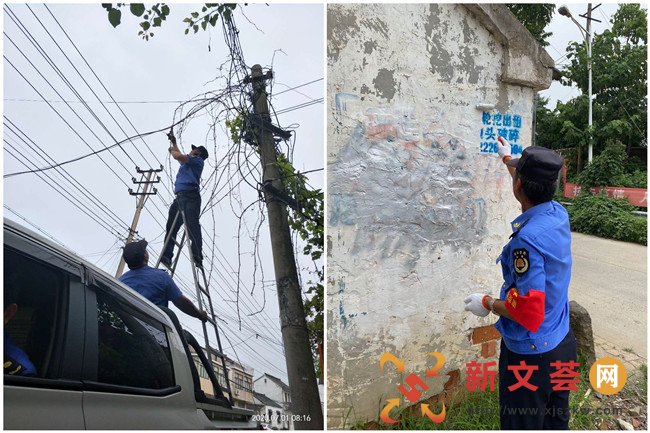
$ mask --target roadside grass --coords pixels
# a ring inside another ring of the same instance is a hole
[[[639,367],[637,371],[632,372],[628,371],[628,380],[621,393],[625,398],[635,400],[640,404],[647,405],[648,377],[647,365],[644,363]]]
[[[499,422],[498,383],[495,381],[495,391],[490,390],[470,392],[463,387],[453,398],[450,407],[446,407],[446,416],[443,422],[439,424],[432,422],[429,418],[421,416],[419,404],[392,412],[391,417],[400,421],[390,425],[375,421],[367,422],[357,422],[351,429],[356,430],[372,429],[391,430],[499,430]],[[437,403],[428,408],[435,414],[439,413],[443,407]]]
[[[644,403],[647,403],[648,383],[648,371],[647,364],[643,363],[640,368],[642,376],[642,382],[640,386],[640,392],[641,392],[644,399]]]
[[[597,397],[592,388],[590,383],[589,374],[591,364],[586,363],[583,357],[578,355],[580,379],[578,383],[578,390],[570,393],[569,408],[570,406],[571,417],[569,423],[569,429],[576,430],[589,430],[600,429],[604,422],[607,425],[614,423],[614,418],[608,414],[597,413],[598,409],[604,409],[607,401]]]

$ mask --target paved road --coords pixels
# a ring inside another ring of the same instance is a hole
[[[569,295],[570,300],[575,300],[589,311],[597,345],[616,348],[623,355],[632,351],[641,358],[647,359],[647,247],[636,244],[609,240],[573,232],[572,237],[573,269]]]

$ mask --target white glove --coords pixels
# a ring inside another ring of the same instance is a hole
[[[490,311],[484,307],[482,301],[485,295],[479,293],[475,293],[470,295],[464,300],[465,306],[465,311],[469,311],[476,315],[480,317],[484,317],[488,315]]]
[[[498,135],[497,142],[498,154],[502,161],[505,156],[511,156],[511,146],[508,141],[504,138]]]

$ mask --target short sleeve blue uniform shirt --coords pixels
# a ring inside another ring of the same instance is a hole
[[[180,297],[182,293],[173,280],[163,269],[156,269],[146,265],[140,268],[129,270],[120,277],[119,280],[146,298],[157,306],[168,307],[168,301],[174,301]]]
[[[4,335],[4,374],[7,374],[21,376],[36,376],[37,372],[35,367],[25,352],[14,343],[5,330]]]
[[[188,162],[181,164],[176,177],[174,193],[177,193],[183,191],[198,191],[200,186],[200,180],[205,161],[199,156],[188,155]]]
[[[518,321],[501,317],[495,325],[508,349],[518,354],[538,354],[552,350],[563,340],[569,330],[569,315],[568,292],[571,274],[571,236],[568,215],[563,206],[553,200],[535,206],[523,213],[511,223],[513,231],[510,242],[505,246],[497,262],[501,262],[504,281],[500,294],[500,299],[506,301],[506,308]]]

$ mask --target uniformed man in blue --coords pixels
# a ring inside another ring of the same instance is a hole
[[[23,349],[16,345],[7,332],[7,325],[15,315],[18,310],[18,305],[15,301],[16,295],[14,289],[5,287],[4,299],[4,374],[20,376],[37,376],[37,370]]]
[[[176,236],[182,224],[182,219],[175,217],[180,208],[185,216],[191,241],[192,253],[194,262],[198,267],[202,268],[202,234],[199,220],[201,207],[200,184],[201,175],[204,167],[204,162],[208,157],[208,150],[203,146],[196,147],[192,145],[190,154],[183,154],[177,146],[175,136],[170,132],[168,137],[172,145],[168,149],[172,157],[180,163],[180,167],[177,173],[174,190],[176,197],[169,209],[165,239],[171,236],[161,257],[161,263],[171,269],[172,259]]]
[[[207,321],[208,316],[206,312],[197,308],[186,296],[184,296],[171,277],[164,270],[153,268],[148,266],[149,255],[146,249],[147,245],[147,240],[142,240],[124,245],[123,258],[130,269],[119,278],[119,280],[146,298],[157,306],[167,307],[170,300],[178,309],[191,316],[198,318],[203,322]]]
[[[550,363],[577,361],[576,342],[569,325],[569,310],[568,291],[572,266],[570,229],[568,215],[563,206],[553,200],[559,172],[563,165],[562,157],[550,149],[534,146],[526,148],[519,159],[512,159],[509,142],[499,136],[499,154],[512,176],[514,197],[521,203],[522,214],[511,223],[512,233],[497,262],[501,264],[504,282],[498,299],[476,292],[465,299],[465,309],[479,316],[485,316],[492,312],[500,317],[495,326],[502,335],[499,369],[500,420],[502,429],[568,429],[569,413],[569,390],[555,390],[550,375],[558,370]],[[537,367],[527,381],[532,387],[518,386],[527,371],[517,369],[523,361],[526,366]]]

